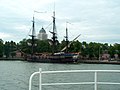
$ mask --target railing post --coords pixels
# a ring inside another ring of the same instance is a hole
[[[39,90],[42,90],[42,77],[41,79],[42,76],[42,72],[41,74],[42,70],[43,69],[39,68]]]
[[[32,81],[32,77],[30,77],[29,82],[29,90],[31,90]]]
[[[94,86],[94,90],[97,90],[97,71],[95,71],[94,78],[94,84],[95,82]]]

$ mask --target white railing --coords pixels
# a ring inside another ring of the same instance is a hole
[[[58,71],[42,71],[41,67],[38,72],[34,72],[30,77],[29,82],[29,90],[33,89],[31,88],[32,86],[32,79],[34,75],[39,74],[39,90],[42,90],[42,86],[53,85],[84,85],[82,84],[86,85],[87,84],[88,85],[93,84],[94,86],[94,90],[98,90],[97,89],[98,84],[104,85],[102,84],[107,85],[120,85],[120,83],[116,82],[118,83],[112,82],[99,82],[97,81],[98,77],[97,73],[98,75],[98,72],[103,73],[109,73],[107,72],[114,73],[120,73],[120,70],[72,70]],[[42,77],[41,79],[42,75],[43,74],[58,73],[86,73],[84,72],[91,73],[91,72],[94,73],[94,81],[92,82],[84,82],[70,83],[42,83]]]

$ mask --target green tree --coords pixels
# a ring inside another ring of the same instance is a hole
[[[6,41],[4,45],[4,54],[6,57],[7,59],[10,55],[10,42],[8,42]]]
[[[81,55],[84,57],[87,57],[85,56],[89,54],[88,49],[88,45],[84,40],[82,43],[81,51]]]
[[[71,45],[70,48],[70,52],[80,52],[81,50],[81,43],[77,40],[78,41],[74,41]]]
[[[52,50],[48,40],[37,40],[36,44],[37,46],[36,45],[36,50],[34,50],[38,53],[47,52],[51,52]]]
[[[10,44],[10,53],[11,57],[14,57],[16,55],[15,51],[17,50],[17,46],[15,42],[11,41]]]
[[[17,46],[15,42],[11,41],[12,42],[7,41],[9,42],[5,42],[4,47],[4,55],[7,57],[11,57],[9,56],[14,57],[15,55],[15,51],[17,50]]]
[[[64,40],[62,40],[59,47],[59,50],[62,50],[66,45],[66,41]]]
[[[0,39],[0,57],[4,56],[3,55],[3,50],[4,52],[3,46],[4,48],[3,41],[4,40]]]
[[[31,52],[31,40],[29,39],[24,39],[18,43],[18,49],[25,53],[30,54]]]

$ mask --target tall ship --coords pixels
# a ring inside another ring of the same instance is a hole
[[[55,12],[53,12],[53,30],[49,32],[53,35],[52,36],[51,40],[49,40],[51,44],[52,48],[52,53],[48,54],[36,54],[35,52],[35,48],[34,50],[35,46],[35,24],[34,17],[33,15],[32,28],[32,35],[28,35],[32,38],[31,42],[32,40],[31,45],[31,50],[32,48],[31,53],[31,55],[27,55],[26,58],[27,61],[32,62],[48,63],[73,63],[78,62],[79,58],[79,53],[70,53],[68,52],[68,48],[72,42],[70,43],[68,43],[68,30],[66,26],[66,37],[65,35],[66,41],[66,45],[61,51],[57,52],[56,51],[56,45],[58,41],[57,39],[56,30],[55,14]],[[78,35],[73,41],[77,39],[80,35]]]

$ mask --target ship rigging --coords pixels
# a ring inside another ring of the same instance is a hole
[[[35,45],[35,36],[36,38],[35,33],[35,24],[34,17],[33,15],[32,28],[32,35],[28,35],[31,37],[32,37],[32,38],[31,42],[32,40],[31,47],[32,47],[31,56],[27,57],[27,61],[38,62],[42,62],[57,63],[68,63],[77,62],[78,60],[78,54],[68,53],[68,48],[74,40],[76,40],[80,35],[77,36],[72,42],[68,43],[68,30],[66,26],[66,37],[65,35],[66,41],[66,45],[59,53],[57,50],[57,46],[58,42],[57,37],[56,27],[55,18],[55,10],[53,13],[53,31],[50,31],[50,32],[52,35],[52,37],[50,41],[52,48],[52,54],[44,55],[36,56],[35,53],[35,49],[34,51]]]

